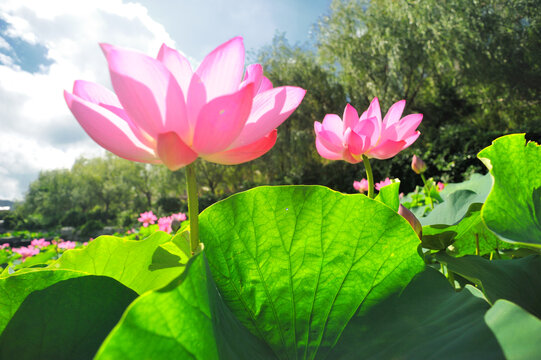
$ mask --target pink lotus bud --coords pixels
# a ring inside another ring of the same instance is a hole
[[[366,111],[359,115],[356,109],[348,103],[342,117],[335,114],[327,114],[321,123],[315,121],[314,126],[316,137],[316,147],[319,154],[324,158],[332,160],[344,160],[350,163],[358,163],[362,161],[362,156],[383,160],[391,158],[415,142],[421,133],[416,130],[423,118],[423,114],[412,114],[402,117],[406,101],[402,100],[392,105],[383,118],[378,99],[374,98]]]
[[[446,185],[441,182],[439,182],[436,184],[437,188],[438,191],[442,191],[444,188],[445,186]]]
[[[419,157],[418,157],[415,155],[413,155],[413,157],[411,165],[412,170],[417,174],[421,174],[425,172],[427,167],[425,162]]]
[[[408,221],[421,240],[422,237],[422,226],[421,224],[414,214],[408,209],[402,205],[401,204],[399,205],[398,214],[399,214]]]
[[[362,193],[366,192],[368,190],[369,186],[368,181],[364,178],[360,180],[362,181],[354,181],[353,185],[354,189]]]

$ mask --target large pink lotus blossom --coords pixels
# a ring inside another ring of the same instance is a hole
[[[31,241],[31,245],[34,247],[38,248],[42,248],[50,245],[51,244],[50,242],[45,240],[44,238],[39,238],[41,239],[35,239]]]
[[[402,100],[392,105],[383,120],[382,119],[378,98],[374,98],[367,110],[359,117],[355,108],[349,104],[346,105],[343,116],[343,121],[337,114],[327,114],[322,123],[318,122],[314,124],[316,135],[316,147],[318,152],[322,157],[332,160],[344,160],[351,163],[357,163],[362,161],[362,155],[366,155],[368,158],[385,159],[391,158],[404,149],[410,146],[419,136],[420,132],[416,130],[422,120],[423,114],[412,114],[401,118],[406,102]]]
[[[155,224],[155,223],[157,219],[156,215],[154,215],[152,211],[148,211],[146,212],[140,213],[140,218],[139,216],[138,221],[142,223],[144,227],[148,227],[149,224]]]
[[[22,259],[23,263],[28,257],[31,257],[36,255],[41,251],[38,249],[31,245],[30,245],[26,247],[12,248],[12,251],[21,255]]]
[[[362,181],[354,181],[353,185],[354,189],[355,189],[360,192],[363,193],[367,191],[369,187],[369,183],[368,183],[367,179],[364,178],[360,180]]]
[[[101,146],[125,159],[148,163],[163,163],[173,171],[194,162],[197,157],[220,164],[239,164],[259,157],[271,149],[275,143],[277,134],[276,128],[297,108],[304,96],[305,89],[288,86],[273,88],[272,84],[263,74],[261,64],[248,65],[244,74],[244,46],[242,37],[236,37],[218,47],[205,57],[194,72],[188,60],[181,53],[163,44],[156,59],[138,52],[123,49],[106,44],[101,45],[108,62],[114,93],[98,84],[84,81],[76,81],[72,93],[64,92],[66,102],[83,129]]]

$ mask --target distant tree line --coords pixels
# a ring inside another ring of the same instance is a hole
[[[422,134],[417,142],[391,160],[372,162],[377,181],[389,176],[401,178],[401,191],[410,192],[420,180],[409,168],[413,153],[423,158],[429,167],[429,175],[446,182],[462,181],[474,172],[483,172],[484,168],[475,155],[499,136],[514,132],[527,132],[530,139],[541,141],[541,8],[537,0],[457,0],[453,1],[421,0],[400,1],[386,0],[358,1],[334,0],[328,14],[323,15],[315,26],[312,43],[291,45],[283,34],[276,35],[272,43],[253,54],[253,62],[261,63],[274,86],[295,85],[309,90],[306,97],[294,114],[279,128],[277,144],[268,154],[252,162],[233,167],[197,161],[197,169],[202,208],[234,192],[265,184],[322,184],[343,192],[354,192],[352,181],[364,177],[364,166],[321,159],[315,150],[313,124],[329,113],[341,114],[347,101],[362,112],[376,95],[379,99],[384,113],[396,100],[407,99],[406,113],[424,113],[424,119],[420,127]],[[28,227],[83,226],[91,221],[126,226],[132,224],[138,213],[147,210],[168,213],[185,210],[184,171],[170,172],[165,167],[134,163],[108,155],[99,159],[79,159],[70,170],[43,171],[30,187],[24,201],[17,210],[23,225]]]

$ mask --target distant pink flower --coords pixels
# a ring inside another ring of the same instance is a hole
[[[436,185],[438,191],[442,191],[444,189],[445,185],[444,183],[440,182],[439,181]]]
[[[108,62],[114,93],[99,85],[84,81],[76,81],[72,93],[65,91],[64,96],[69,108],[85,131],[100,145],[115,154],[129,160],[150,163],[163,163],[173,171],[193,162],[199,157],[211,162],[222,164],[238,164],[259,158],[275,145],[277,134],[276,128],[295,110],[302,100],[306,91],[302,88],[287,86],[274,88],[259,64],[247,66],[244,74],[244,46],[242,37],[236,37],[218,47],[206,56],[194,73],[187,58],[177,51],[163,44],[156,59],[135,51],[123,49],[106,44],[100,44]]]
[[[84,243],[81,245],[86,246],[88,245],[88,242],[82,242]]]
[[[378,98],[374,98],[367,110],[359,117],[355,108],[349,104],[346,105],[343,116],[343,121],[337,114],[327,114],[321,123],[316,121],[314,125],[316,136],[316,147],[319,154],[326,159],[335,160],[344,160],[351,163],[357,163],[362,161],[362,155],[366,155],[368,158],[387,159],[392,157],[412,144],[419,137],[420,132],[416,130],[422,120],[423,114],[412,114],[401,118],[406,102],[402,100],[392,105],[383,120],[382,119]]]
[[[76,243],[72,241],[66,241],[58,243],[58,248],[66,250],[70,249],[74,249],[76,247]]]
[[[21,255],[22,256],[22,260],[23,262],[29,257],[37,255],[40,251],[39,249],[34,247],[30,245],[26,247],[12,248],[12,251]]]
[[[180,213],[174,214],[171,215],[172,219],[172,220],[176,220],[180,222],[185,221],[187,218],[186,214],[181,212]]]
[[[172,231],[171,226],[171,224],[173,219],[170,215],[169,217],[163,217],[158,220],[158,222],[159,230],[162,231],[169,233]]]
[[[44,238],[39,238],[41,239],[35,239],[31,241],[31,245],[38,248],[42,248],[50,245],[51,244],[50,242],[45,240]]]
[[[387,177],[386,179],[375,184],[375,186],[376,190],[381,191],[379,190],[385,186],[392,184],[392,181]]]
[[[143,223],[144,228],[145,227],[148,227],[149,224],[155,224],[155,223],[157,219],[156,215],[154,215],[152,211],[148,211],[140,214],[140,216],[138,219],[139,222]]]
[[[369,186],[368,181],[364,178],[360,180],[362,181],[354,181],[353,184],[354,189],[362,193],[366,192],[368,190]]]
[[[5,243],[1,245],[0,244],[0,249],[5,249],[10,247],[9,243]]]

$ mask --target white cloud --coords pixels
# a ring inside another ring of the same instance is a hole
[[[21,198],[30,180],[37,177],[40,169],[51,169],[71,166],[79,155],[96,155],[102,151],[81,129],[67,108],[62,95],[64,89],[71,90],[74,80],[83,79],[98,82],[108,86],[110,82],[106,62],[98,46],[98,42],[105,42],[142,51],[149,54],[155,55],[163,41],[170,46],[176,45],[162,25],[153,20],[142,5],[115,0],[85,1],[62,0],[48,1],[36,0],[32,1],[4,0],[0,5],[0,17],[10,25],[3,35],[47,47],[47,57],[54,63],[38,73],[29,73],[9,62],[12,57],[4,55],[0,62],[0,116],[0,199]]]

